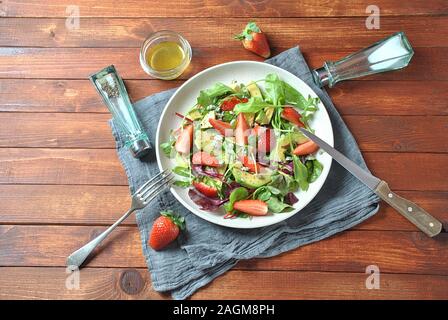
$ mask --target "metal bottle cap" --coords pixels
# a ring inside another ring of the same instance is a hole
[[[151,150],[151,146],[147,140],[135,140],[129,147],[131,151],[133,156],[136,158],[140,158],[144,156]]]
[[[327,86],[329,83],[330,75],[328,71],[325,67],[320,67],[322,68],[314,69],[312,73],[313,77],[315,83],[321,87]]]

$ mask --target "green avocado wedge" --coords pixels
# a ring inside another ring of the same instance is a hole
[[[271,174],[254,174],[241,170],[237,168],[233,168],[232,173],[234,177],[236,182],[237,182],[243,186],[251,189],[258,188],[269,183],[271,180]]]

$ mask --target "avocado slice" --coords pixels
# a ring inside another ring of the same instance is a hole
[[[235,178],[236,182],[240,183],[241,185],[246,187],[249,188],[258,188],[269,183],[271,181],[271,177],[270,174],[252,174],[234,167],[233,169],[232,167],[232,173]]]
[[[246,87],[249,92],[252,98],[253,97],[258,97],[262,98],[262,95],[260,90],[258,86],[253,82],[250,82]]]
[[[196,108],[194,108],[187,113],[187,117],[192,120],[199,120],[202,116],[201,112]]]
[[[255,121],[261,125],[268,125],[270,122],[274,113],[274,108],[272,107],[267,107],[269,108],[265,108],[265,110],[261,110],[258,114],[255,120]]]
[[[216,119],[216,115],[214,110],[211,111],[205,115],[201,122],[201,128],[204,129],[212,128],[213,126],[210,124],[209,119]]]
[[[279,139],[277,140],[275,148],[271,153],[270,158],[271,156],[271,160],[276,161],[285,161],[285,154],[286,150],[290,147],[290,145],[296,146],[295,145],[304,143],[308,141],[309,139],[299,131],[295,131],[293,132],[281,135]]]

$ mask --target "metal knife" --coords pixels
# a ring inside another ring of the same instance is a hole
[[[380,198],[386,202],[416,226],[427,235],[430,237],[434,237],[440,233],[442,229],[442,223],[436,219],[419,206],[412,202],[399,196],[390,190],[388,184],[383,180],[381,180],[360,167],[341,153],[321,139],[303,128],[299,128],[302,133],[330,155],[335,160],[358,179],[376,193]]]

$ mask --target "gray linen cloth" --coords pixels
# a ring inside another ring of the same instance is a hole
[[[196,216],[182,206],[168,190],[150,205],[137,213],[136,218],[141,237],[143,251],[151,276],[153,289],[162,292],[169,291],[174,299],[184,299],[231,268],[241,259],[268,258],[284,252],[328,237],[356,225],[375,214],[379,207],[377,196],[338,164],[333,162],[329,175],[322,189],[312,202],[296,215],[280,223],[268,227],[253,229],[234,229],[215,225]],[[317,94],[325,105],[330,116],[334,132],[335,147],[364,168],[367,168],[355,140],[338,113],[327,93],[313,83],[310,71],[298,47],[294,47],[266,61],[287,70],[305,81]],[[171,209],[185,217],[187,228],[178,239],[163,251],[157,252],[151,249],[148,244],[149,233],[154,219],[158,217],[160,210]],[[134,158],[124,145],[116,126],[111,121],[111,125],[116,141],[118,155],[125,169],[132,192],[159,171],[153,150],[143,161]],[[135,103],[135,110],[144,128],[149,135],[153,147],[157,147],[154,141],[158,122],[163,108],[176,89],[172,89],[145,98]]]

